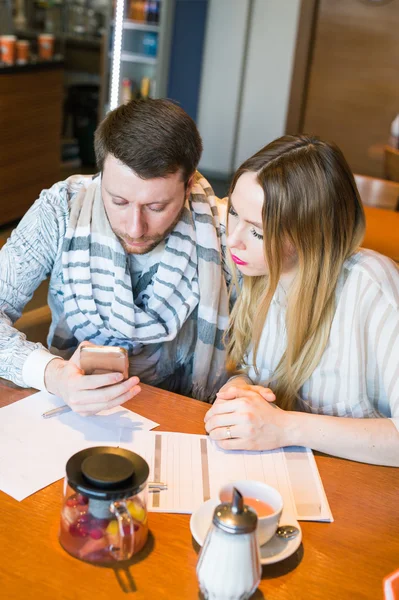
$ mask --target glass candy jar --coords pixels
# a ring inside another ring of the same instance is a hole
[[[66,551],[77,558],[94,563],[106,564],[128,559],[143,548],[148,538],[147,505],[147,485],[149,470],[147,462],[137,454],[120,448],[102,447],[94,447],[77,452],[67,461],[59,539],[60,543]]]
[[[232,502],[222,503],[215,508],[212,524],[207,534],[197,565],[197,575],[201,591],[205,598],[211,600],[246,600],[254,593],[259,584],[261,576],[261,568],[258,541],[256,537],[257,517],[256,513],[244,504],[243,497],[237,489],[233,488]]]

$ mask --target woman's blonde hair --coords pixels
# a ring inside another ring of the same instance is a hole
[[[286,318],[287,334],[286,349],[272,377],[278,406],[287,409],[292,409],[301,386],[311,375],[320,360],[326,346],[335,309],[335,290],[344,261],[357,250],[364,236],[365,220],[363,209],[353,175],[341,151],[335,145],[324,142],[316,137],[301,136],[284,136],[270,143],[242,164],[235,174],[230,190],[229,199],[240,176],[246,172],[256,172],[257,181],[264,191],[262,214],[264,255],[268,269],[268,276],[256,277],[243,276],[241,288],[234,277],[238,297],[231,315],[226,337],[229,371],[237,371],[238,365],[246,366],[246,355],[251,344],[253,349],[253,363],[255,366],[260,339],[271,301],[279,281],[287,242],[293,246],[297,255],[298,269],[289,293]]]

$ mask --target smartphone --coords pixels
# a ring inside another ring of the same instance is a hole
[[[129,364],[128,357],[128,353],[126,349],[121,347],[99,346],[83,346],[80,350],[80,365],[86,375],[95,374],[101,374],[113,372],[118,372],[123,374],[124,380],[128,378]]]

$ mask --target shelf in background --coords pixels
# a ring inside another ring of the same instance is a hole
[[[99,48],[102,42],[102,36],[95,36],[87,34],[75,34],[77,33],[62,32],[58,31],[53,33],[56,40],[60,40],[72,45],[77,46]],[[22,30],[17,30],[15,34],[19,36],[31,40],[35,39],[43,32],[33,29],[26,29]]]
[[[64,67],[64,57],[57,57],[50,60],[39,60],[31,61],[27,63],[22,65],[20,64],[8,65],[0,63],[0,74],[8,74],[6,75],[22,72],[24,73],[29,72],[59,69]]]
[[[142,31],[149,32],[159,32],[160,28],[159,25],[141,22],[125,19],[123,22],[123,29]],[[114,26],[114,20],[111,25]]]
[[[125,62],[129,62],[146,64],[157,65],[157,58],[148,56],[142,54],[138,54],[129,52],[121,52],[121,61]],[[110,52],[108,57],[112,59],[112,52]]]

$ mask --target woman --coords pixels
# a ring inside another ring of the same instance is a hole
[[[245,162],[234,175],[228,203],[227,246],[236,276],[235,287],[238,297],[231,314],[227,336],[228,364],[230,371],[237,374],[222,387],[213,406],[205,416],[206,429],[222,448],[264,450],[293,445],[301,445],[349,459],[399,467],[399,272],[392,261],[372,251],[359,249],[365,230],[364,213],[353,176],[340,150],[333,145],[306,136],[285,136],[271,143]]]

